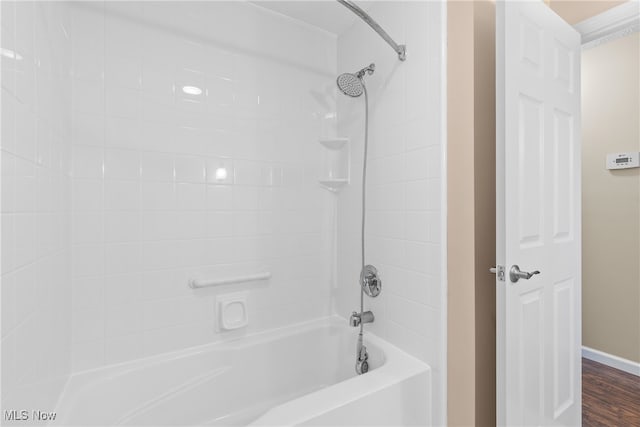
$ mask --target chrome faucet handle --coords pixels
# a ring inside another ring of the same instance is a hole
[[[382,285],[382,280],[381,280],[377,270],[373,265],[366,265],[362,270],[360,276],[360,284],[362,288],[367,295],[371,297],[376,297],[380,294]]]

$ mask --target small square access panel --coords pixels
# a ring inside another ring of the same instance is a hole
[[[218,329],[221,331],[227,331],[239,329],[248,326],[248,315],[245,292],[240,293],[226,294],[216,296],[216,304],[218,315]]]

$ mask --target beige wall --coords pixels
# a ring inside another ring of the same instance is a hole
[[[605,169],[605,157],[607,153],[622,151],[640,151],[640,108],[639,65],[640,35],[636,33],[585,51],[582,58],[583,188],[583,345],[640,363],[640,169],[610,171]]]
[[[452,426],[495,425],[495,278],[487,270],[495,261],[495,3],[487,0],[472,2],[448,2],[448,13],[448,248],[448,424]]]
[[[475,425],[475,342],[474,239],[474,175],[474,155],[473,151],[474,137],[474,104],[473,99],[474,81],[473,26],[473,4],[469,2],[448,2],[447,18],[448,22],[447,70],[448,174],[447,178],[448,222],[447,250],[448,254],[448,297],[447,326],[448,330],[447,367],[447,389],[448,399],[447,418],[449,426]]]
[[[496,424],[496,407],[495,403],[496,383],[496,287],[495,276],[488,271],[489,267],[495,265],[496,243],[496,211],[495,188],[496,155],[495,74],[495,3],[491,1],[475,2],[474,13],[474,51],[475,55],[474,80],[474,96],[475,112],[474,116],[475,146],[474,152],[475,244],[475,277],[476,389],[476,405],[475,410],[477,426],[490,426]]]

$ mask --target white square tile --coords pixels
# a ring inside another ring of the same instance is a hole
[[[234,183],[238,185],[254,186],[258,186],[262,185],[261,163],[245,160],[234,160],[234,168],[235,178]]]
[[[74,245],[72,255],[72,267],[73,277],[95,276],[104,274],[104,256],[105,254],[103,245],[92,244],[90,245]]]
[[[105,210],[136,210],[140,209],[140,183],[136,181],[112,181],[106,180],[104,184],[105,200]]]
[[[183,214],[172,211],[145,211],[142,215],[142,239],[148,241],[172,239],[175,239],[179,237],[178,217]]]
[[[233,206],[233,187],[224,185],[207,185],[207,210],[231,210]]]
[[[206,213],[203,211],[196,211],[194,212],[182,212],[177,215],[176,228],[177,226],[177,238],[182,239],[202,239],[206,234],[206,228],[205,223]]]
[[[441,169],[440,165],[441,161],[440,154],[440,147],[436,145],[428,147],[427,152],[427,177],[435,179],[441,177]]]
[[[24,160],[20,158],[16,158],[15,167],[15,175],[14,179],[15,189],[14,208],[16,212],[34,212],[36,209],[37,194],[36,190],[37,186],[36,172],[36,168],[33,163]]]
[[[16,214],[13,216],[14,220],[14,225],[15,237],[14,244],[15,254],[14,258],[16,267],[19,267],[35,261],[37,256],[36,251],[36,232],[37,219],[35,214],[29,213],[22,214]]]
[[[251,187],[235,186],[233,189],[233,209],[241,211],[244,210],[257,210],[259,206],[259,187]]]
[[[103,55],[84,49],[76,49],[72,67],[72,74],[75,80],[81,80],[91,82],[97,84],[102,84],[103,82],[105,71],[105,61]]]
[[[258,212],[242,212],[238,211],[233,213],[233,232],[234,236],[252,236],[257,234],[258,228]]]
[[[207,101],[209,106],[209,110],[213,112],[222,112],[231,107],[234,103],[234,98],[232,81],[229,79],[223,78],[213,75],[209,75],[207,78],[207,88],[208,92]]]
[[[426,185],[426,191],[428,203],[427,204],[427,209],[434,211],[435,210],[439,210],[441,205],[441,183],[440,179],[428,179]]]
[[[166,210],[175,209],[176,205],[175,185],[173,183],[157,182],[142,182],[141,187],[141,192],[142,210]]]
[[[234,217],[231,212],[206,212],[206,218],[207,236],[211,238],[233,236]]]
[[[185,295],[189,291],[186,284],[188,279],[189,274],[183,270],[163,270],[159,271],[149,271],[143,273],[143,299],[145,300],[174,297],[181,295]]]
[[[91,146],[82,146],[78,145],[73,147],[73,176],[76,178],[83,178],[102,179],[103,175],[104,149]]]
[[[20,62],[17,67],[15,77],[15,94],[17,99],[24,105],[34,109],[36,102],[36,72],[32,56],[24,54],[26,60]],[[23,37],[19,37],[18,41],[23,40]],[[20,52],[19,46],[17,51]]]
[[[105,342],[105,360],[106,364],[114,364],[139,358],[143,356],[143,346],[141,336],[137,334],[120,336],[111,338],[107,338]]]
[[[184,321],[181,317],[178,304],[179,299],[160,299],[162,300],[157,300],[145,302],[142,309],[143,313],[143,328],[146,330],[158,328],[165,328],[176,325]]]
[[[132,150],[127,150],[111,148],[107,148],[105,151],[105,178],[115,180],[137,180],[140,176],[140,155],[138,151]]]
[[[180,210],[204,210],[206,207],[206,184],[177,183],[176,186],[176,207]]]
[[[73,328],[72,335],[74,343],[79,343],[84,341],[88,341],[100,339],[104,339],[104,324],[105,326],[104,309],[97,310],[94,308],[79,308],[73,311]]]
[[[417,181],[406,182],[406,210],[427,210],[430,204],[428,188],[428,180],[417,180]]]
[[[205,183],[205,162],[203,158],[192,156],[177,156],[175,159],[175,176],[176,182],[180,182]]]
[[[75,211],[101,210],[103,207],[103,182],[100,180],[78,179],[73,179],[73,206]]]
[[[435,142],[430,140],[429,135],[430,134],[428,124],[421,118],[408,121],[406,128],[406,150],[408,151],[426,147],[426,146]]]
[[[173,154],[152,152],[143,152],[141,155],[141,176],[144,181],[163,181],[170,182],[174,180],[174,158]]]
[[[74,112],[85,114],[98,115],[104,114],[105,108],[105,97],[103,84],[100,82],[96,82],[81,80],[73,80],[73,97],[72,104]]]
[[[105,123],[105,145],[109,147],[115,147],[131,149],[139,148],[143,146],[142,142],[144,137],[140,122],[134,119],[118,117],[107,117]]]
[[[0,129],[2,141],[0,141],[0,146],[7,152],[15,152],[16,136],[16,126],[17,102],[11,94],[3,88],[1,101],[0,99],[2,112],[1,110],[2,129]],[[3,74],[2,79],[3,85],[5,81],[4,69],[1,70]],[[1,61],[0,66],[4,65],[6,61]]]
[[[405,222],[406,220],[406,229],[404,238],[408,240],[422,242],[426,242],[430,241],[430,213],[417,211],[406,212]]]
[[[83,213],[79,212],[74,214],[73,219],[73,225],[72,229],[73,235],[73,244],[102,243],[104,239],[103,214],[102,212],[89,212]]]
[[[107,310],[112,310],[119,307],[135,304],[141,301],[143,288],[142,285],[142,273],[136,272],[107,276],[105,278],[105,306]]]
[[[17,103],[20,105],[16,108],[16,124],[15,147],[15,154],[30,161],[35,161],[36,151],[36,119],[34,113],[24,104]]]
[[[117,117],[131,119],[137,119],[140,117],[141,109],[141,94],[139,90],[126,88],[107,86],[106,90],[105,99],[106,113],[108,117]]]
[[[106,319],[105,332],[107,339],[118,337],[121,337],[134,334],[142,330],[142,311],[140,305],[126,305],[111,309],[106,311]]]
[[[101,276],[96,276],[94,277],[82,277],[73,279],[72,290],[72,306],[75,308],[92,308],[96,310],[103,310],[105,298],[104,287],[104,278]]]
[[[104,236],[105,242],[134,242],[140,240],[141,230],[141,215],[139,211],[133,210],[135,211],[108,211],[104,213]]]
[[[168,67],[163,64],[147,61],[143,64],[142,77],[142,88],[147,98],[163,105],[174,105],[174,71],[172,67]]]
[[[178,257],[178,246],[175,241],[167,240],[163,241],[151,241],[142,243],[142,270],[156,270],[166,268],[177,268],[181,266],[177,259]]]
[[[189,69],[177,69],[176,78],[176,87],[175,91],[176,101],[176,105],[180,108],[192,109],[202,111],[206,109],[207,90],[204,73]]]
[[[429,176],[429,164],[430,166],[429,152],[427,148],[424,148],[415,150],[405,153],[405,161],[404,178],[409,181],[427,179]]]
[[[434,254],[430,250],[430,245],[426,243],[407,241],[405,244],[405,259],[406,267],[414,271],[425,273],[430,273],[429,268],[429,257]]]
[[[12,214],[3,213],[0,215],[1,219],[2,234],[1,243],[1,261],[2,275],[14,269],[16,265],[15,241],[16,237],[16,232],[14,222],[14,215]]]
[[[119,87],[133,89],[141,89],[142,73],[142,68],[139,59],[130,58],[118,56],[109,56],[106,61],[106,64],[104,74],[107,87]]]
[[[72,38],[73,49],[76,53],[80,47],[88,51],[103,53],[105,40],[104,23],[104,16],[102,6],[96,10],[92,10],[80,8],[71,8],[71,25],[73,33],[78,36]]]
[[[234,174],[233,161],[229,159],[219,158],[212,159],[207,159],[206,169],[207,167],[207,182],[210,184],[233,184],[234,180]]]
[[[111,58],[119,56],[134,58],[139,58],[142,53],[142,27],[135,22],[123,19],[119,15],[108,13],[105,16],[105,51],[107,58]],[[140,19],[142,17],[134,15],[134,19],[136,18]]]
[[[136,272],[140,270],[141,266],[141,249],[140,244],[136,242],[137,243],[110,243],[105,245],[105,274],[110,275]]]
[[[102,115],[86,114],[79,112],[74,112],[72,120],[73,120],[72,133],[72,140],[75,145],[80,145],[103,146],[105,139],[105,127],[104,118]]]
[[[6,345],[6,337],[9,331],[11,331],[17,324],[17,313],[18,309],[16,293],[16,285],[15,274],[3,275],[2,291],[3,305],[1,314],[2,326],[3,345]]]

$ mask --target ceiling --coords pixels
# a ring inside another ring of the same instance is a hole
[[[265,8],[301,21],[329,32],[337,35],[341,34],[353,25],[357,16],[336,1],[332,0],[322,0],[318,1],[302,0],[278,1],[263,1],[258,0],[250,2],[256,5]],[[362,9],[367,10],[370,8],[372,2],[362,1],[356,2]]]

